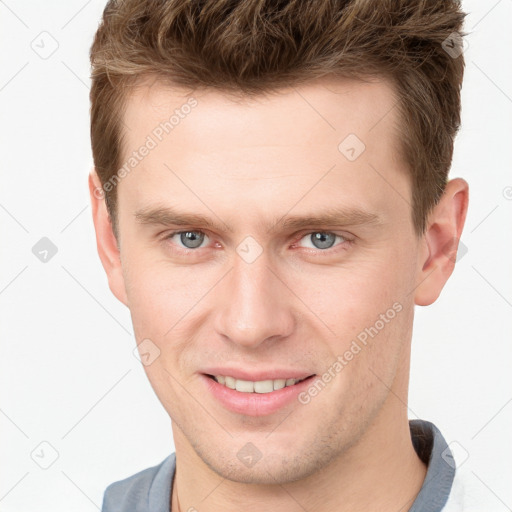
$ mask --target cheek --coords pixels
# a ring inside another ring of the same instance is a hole
[[[150,333],[155,336],[162,337],[171,329],[198,303],[205,292],[206,283],[198,278],[197,272],[191,267],[171,268],[164,264],[149,264],[133,266],[127,262],[125,274],[125,280],[129,306],[135,328],[143,335]]]
[[[157,356],[152,363],[144,366],[144,370],[152,386],[165,408],[169,405],[164,400],[175,403],[182,387],[173,378],[185,355],[192,345],[190,341],[195,330],[191,326],[199,324],[192,320],[197,318],[197,306],[205,292],[203,282],[197,279],[197,271],[192,267],[171,268],[166,262],[131,259],[127,258],[124,263],[125,282],[136,341],[146,343]],[[184,372],[179,380],[184,384],[188,374]]]
[[[329,355],[324,361],[326,371],[333,375],[335,394],[352,397],[356,403],[374,403],[384,396],[391,386],[401,356],[410,338],[411,333],[409,326],[412,322],[413,304],[410,282],[410,273],[404,265],[391,265],[390,259],[377,258],[358,262],[357,268],[331,269],[322,276],[319,272],[311,279],[303,279],[296,284],[303,290],[302,299],[330,330],[323,328],[325,344]]]
[[[344,335],[355,332],[372,324],[396,302],[402,302],[407,288],[403,273],[394,270],[380,260],[359,262],[357,266],[319,269],[311,268],[298,274],[299,278],[292,283],[303,303],[307,306],[337,335]]]

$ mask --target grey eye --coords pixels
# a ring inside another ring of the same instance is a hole
[[[320,231],[307,234],[302,239],[305,243],[304,247],[316,249],[328,249],[334,246],[337,238],[342,242],[346,241],[343,236],[332,233]]]
[[[318,232],[310,235],[311,241],[316,248],[322,249],[326,249],[331,247],[335,244],[336,235],[329,233],[322,232]]]
[[[193,249],[199,247],[204,242],[205,234],[198,231],[185,231],[177,234],[181,235],[180,236],[180,242],[188,249]]]

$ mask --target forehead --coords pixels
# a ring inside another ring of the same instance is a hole
[[[393,86],[384,78],[365,81],[336,78],[326,78],[310,82],[305,85],[280,89],[257,95],[231,94],[210,89],[202,89],[192,93],[180,88],[167,86],[157,80],[144,82],[133,89],[127,98],[124,117],[126,148],[136,145],[141,132],[149,134],[162,122],[168,121],[174,111],[179,118],[172,121],[172,138],[175,142],[206,151],[219,149],[220,142],[227,137],[228,142],[238,146],[283,144],[288,145],[301,145],[303,141],[330,146],[338,146],[340,139],[351,133],[356,135],[367,145],[373,146],[385,135],[387,145],[396,141],[395,132],[398,120],[397,100]],[[197,101],[198,108],[185,106],[192,98]],[[192,118],[185,122],[180,122],[188,117]]]
[[[219,197],[229,195],[231,207],[237,205],[262,209],[261,200],[264,196],[273,205],[283,204],[283,211],[289,209],[292,201],[300,199],[302,206],[315,208],[320,198],[336,195],[341,202],[373,202],[373,208],[385,208],[383,193],[405,197],[410,196],[407,174],[399,157],[397,100],[392,86],[384,79],[365,82],[345,79],[326,79],[257,96],[232,96],[213,90],[186,91],[156,82],[139,86],[127,98],[124,123],[123,159],[128,160],[133,151],[151,142],[151,149],[119,187],[142,209],[148,206],[146,199],[151,195],[151,201],[183,206],[185,195],[193,196],[194,206],[208,214],[205,205]],[[289,191],[290,198],[283,198],[283,191]]]

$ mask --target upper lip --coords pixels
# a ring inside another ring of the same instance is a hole
[[[224,368],[217,367],[213,368],[207,368],[202,370],[202,373],[215,376],[230,376],[236,379],[252,381],[257,381],[283,379],[303,379],[312,375],[314,375],[314,373],[291,369],[279,369],[254,371],[254,369],[250,370],[246,370],[241,368]]]

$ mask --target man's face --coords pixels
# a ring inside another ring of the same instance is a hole
[[[414,231],[411,218],[411,188],[406,166],[398,159],[397,114],[393,89],[384,82],[326,81],[286,90],[270,96],[236,101],[213,91],[193,93],[197,105],[181,109],[190,96],[159,84],[138,89],[128,100],[125,116],[124,161],[143,145],[154,146],[117,186],[119,235],[122,277],[110,279],[113,291],[130,307],[137,343],[144,342],[151,363],[144,368],[159,399],[172,418],[176,447],[200,459],[218,474],[241,482],[270,483],[296,480],[314,473],[358,442],[371,424],[389,424],[404,416],[414,298],[424,247]],[[205,375],[220,372],[225,375],[282,378],[317,375],[294,388],[250,395],[228,389]],[[178,109],[182,114],[169,133],[156,129]],[[210,224],[198,219],[180,225],[172,220],[172,214],[204,216]],[[333,213],[332,219],[316,223],[314,219]],[[259,455],[263,458],[254,464],[244,462]]]

